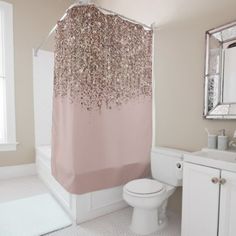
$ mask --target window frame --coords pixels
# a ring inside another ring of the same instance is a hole
[[[13,5],[4,1],[0,1],[0,11],[3,16],[3,31],[4,31],[3,35],[4,53],[3,57],[4,61],[5,77],[5,86],[6,116],[5,114],[6,120],[6,133],[5,142],[0,143],[0,151],[15,151],[17,144],[16,139],[15,104],[15,97],[14,74],[14,53],[13,30]]]

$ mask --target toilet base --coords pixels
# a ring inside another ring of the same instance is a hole
[[[156,209],[147,209],[137,208],[137,207],[133,209],[133,213],[131,225],[130,227],[133,232],[140,235],[147,235],[155,232],[160,230],[166,226],[167,222],[167,220],[161,220],[159,223],[158,218],[158,210]]]

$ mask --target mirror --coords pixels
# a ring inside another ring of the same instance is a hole
[[[205,96],[204,117],[208,119],[236,119],[236,20],[235,22],[210,30],[206,32],[206,55],[205,78]]]
[[[236,43],[232,43],[231,45],[224,50],[224,80],[223,89],[224,87],[223,94],[223,102],[226,103],[236,103]],[[233,47],[229,47],[232,45],[233,45]]]

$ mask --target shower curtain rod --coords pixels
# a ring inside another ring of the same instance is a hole
[[[84,4],[78,3],[74,3],[68,8],[67,9],[65,13],[61,18],[60,21],[64,19],[66,17],[67,13],[67,11],[75,6],[82,5],[93,5],[100,10],[103,11],[119,16],[119,17],[131,22],[142,25],[143,27],[151,30],[152,29],[155,27],[155,23],[154,23],[150,26],[147,25],[139,22],[135,20],[134,20],[122,15],[110,10],[106,9],[102,7],[97,6],[95,3],[88,3]],[[38,52],[45,43],[46,43],[53,33],[57,28],[57,23],[50,31],[48,34],[39,45],[38,47],[34,49],[34,56],[37,56]]]

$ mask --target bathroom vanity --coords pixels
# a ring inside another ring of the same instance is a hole
[[[236,152],[212,150],[208,149],[203,149],[201,151],[184,155],[183,189],[182,229],[182,236],[236,236]]]

